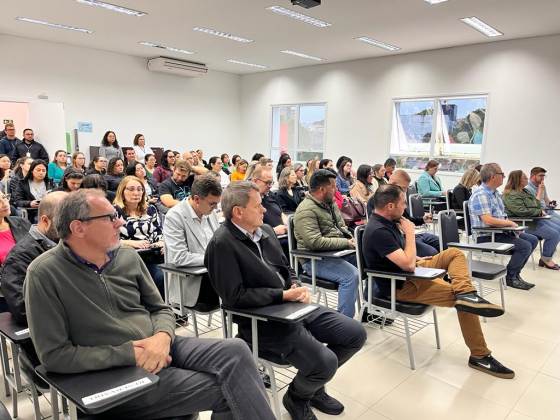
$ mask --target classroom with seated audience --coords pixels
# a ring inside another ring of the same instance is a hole
[[[553,114],[560,96],[560,3],[555,0],[415,0],[369,1],[302,0],[228,1],[30,0],[0,4],[0,42],[2,52],[0,109],[0,420],[84,419],[185,420],[446,420],[556,420],[560,385],[560,331],[555,318],[560,312],[560,206],[560,186]]]

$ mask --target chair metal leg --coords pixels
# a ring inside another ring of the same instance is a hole
[[[321,295],[322,293],[325,304],[325,307],[329,307],[328,303],[327,296],[326,292],[323,290],[321,290]]]
[[[441,349],[440,339],[439,332],[439,328],[437,314],[436,310],[434,307],[433,314],[434,329],[435,331],[436,341],[437,349]]]
[[[276,382],[275,373],[273,368],[271,364],[261,358],[261,361],[265,367],[270,377],[272,397],[273,401],[273,407],[275,414],[277,420],[281,420],[282,418],[280,401],[279,400],[278,390]]]
[[[58,393],[54,387],[50,386],[51,402],[52,416],[53,420],[59,420],[59,412],[58,397]]]
[[[209,313],[208,317],[208,321],[207,325],[210,329],[212,320],[213,314],[213,313]]]
[[[69,419],[72,420],[78,420],[77,409],[76,405],[73,402],[69,401],[68,400],[69,410]]]
[[[223,335],[223,339],[228,338],[228,327],[226,319],[226,315],[224,310],[221,310],[222,327]]]
[[[536,270],[535,260],[534,259],[534,255],[532,251],[531,256],[532,266],[533,270]]]
[[[479,279],[476,280],[479,286],[480,292],[481,293],[479,293],[482,298],[484,298],[484,292],[483,288],[482,283]],[[482,317],[484,323],[488,322],[487,321],[486,317]]]
[[[403,321],[405,329],[405,332],[408,350],[411,370],[415,370],[415,366],[414,359],[413,351],[411,343],[411,338],[409,328],[408,320],[406,316],[402,316]]]
[[[195,334],[195,335],[198,339],[199,336],[197,320],[196,314],[193,310],[191,313],[193,321],[193,326]]]
[[[36,385],[31,381],[28,383],[31,394],[34,408],[34,412],[35,420],[41,420],[40,404],[39,402],[38,391]]]
[[[9,360],[7,349],[7,344],[6,340],[4,336],[0,336],[0,340],[1,346],[0,350],[2,366],[2,372],[4,384],[5,392],[7,397],[11,395],[11,386],[7,378],[7,375],[10,369]]]
[[[505,285],[505,276],[503,277],[499,279],[500,285],[500,290],[502,307],[503,307],[505,311],[505,302],[504,291],[504,287],[508,288]]]
[[[13,417],[16,418],[18,417],[18,402],[17,400],[18,396],[18,392],[15,386],[13,387],[12,388],[12,395]]]

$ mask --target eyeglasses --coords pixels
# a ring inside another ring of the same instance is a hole
[[[263,180],[259,178],[254,178],[257,180],[263,182],[266,186],[271,187],[273,184],[274,186],[274,181],[268,181],[268,182]]]
[[[145,190],[144,189],[143,187],[126,187],[125,189],[130,192],[136,192],[134,191],[141,193]]]
[[[502,175],[500,176],[505,177],[505,173],[495,173],[495,175]]]
[[[6,194],[2,196],[1,195],[0,200],[10,201],[11,197],[11,194]]]
[[[114,223],[115,220],[118,219],[118,215],[116,211],[115,212],[107,214],[96,216],[89,217],[82,219],[77,219],[78,221],[83,222],[87,222],[98,219],[105,218],[105,217],[109,218],[110,222],[113,223]]]
[[[548,176],[545,174],[538,174],[537,176],[541,178],[545,178]]]

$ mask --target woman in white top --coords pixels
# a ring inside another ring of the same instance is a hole
[[[223,171],[221,158],[217,156],[213,156],[208,162],[207,170],[208,169],[214,171],[220,174],[221,179],[220,183],[222,187],[222,188],[226,188],[229,184],[230,183],[230,179],[228,175]]]
[[[150,154],[154,154],[151,148],[145,144],[145,138],[143,134],[136,134],[136,135],[133,141],[133,149],[135,152],[137,158],[136,160],[141,163],[145,164],[145,155]]]

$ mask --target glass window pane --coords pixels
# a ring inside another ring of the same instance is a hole
[[[449,156],[454,157],[469,158],[477,160],[480,159],[484,132],[484,124],[486,113],[486,98],[471,98],[455,99],[451,98],[449,99],[440,99],[438,106],[438,117],[437,139],[438,143],[435,152],[435,156]]]
[[[305,105],[300,107],[298,131],[298,149],[317,150],[323,150],[324,146],[325,130],[325,105]]]
[[[309,151],[297,151],[296,160],[298,162],[306,163],[308,159],[312,159],[316,158],[320,160],[324,159],[323,158],[323,152]]]
[[[407,169],[414,169],[423,170],[430,159],[429,157],[409,156],[389,156],[397,162],[396,168]]]
[[[293,148],[295,143],[296,117],[296,106],[277,106],[272,108],[272,128],[271,139],[272,137],[271,147],[288,148]]]
[[[430,144],[432,132],[432,124],[434,113],[434,100],[419,100],[415,101],[408,101],[396,102],[395,105],[391,129],[391,154],[414,155],[427,155],[430,151]]]

